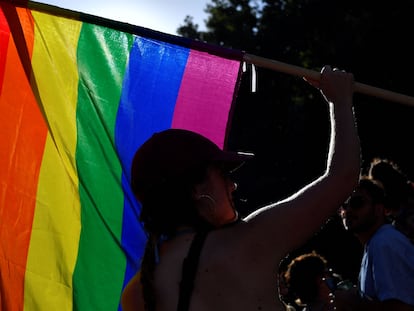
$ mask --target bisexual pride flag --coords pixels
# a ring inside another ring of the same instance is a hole
[[[54,311],[79,310],[89,311],[118,310],[122,289],[139,268],[146,238],[139,221],[140,207],[133,197],[129,184],[131,160],[137,148],[155,132],[170,128],[186,128],[205,135],[221,147],[225,146],[232,106],[239,79],[241,54],[143,28],[29,1],[0,1],[0,309],[5,311],[36,310]]]

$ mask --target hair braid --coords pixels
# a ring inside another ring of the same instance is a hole
[[[155,311],[156,302],[154,288],[154,274],[156,262],[155,253],[156,244],[155,239],[150,236],[147,241],[141,265],[141,280],[145,309],[147,311]]]

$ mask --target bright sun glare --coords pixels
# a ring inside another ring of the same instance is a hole
[[[195,23],[199,24],[199,30],[204,30],[204,20],[206,17],[204,10],[208,0],[175,0],[177,1],[163,0],[140,1],[134,0],[121,0],[108,2],[97,0],[45,0],[37,2],[45,3],[72,10],[90,14],[139,26],[171,34],[175,34],[178,27],[183,24],[186,16],[189,15],[193,17]]]

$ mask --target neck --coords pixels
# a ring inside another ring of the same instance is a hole
[[[233,219],[225,223],[218,227],[219,228],[223,228],[228,227],[240,222],[241,220],[237,211],[235,211],[235,215]]]
[[[370,228],[370,229],[363,232],[358,232],[356,235],[361,244],[364,245],[368,242],[381,226],[382,226],[386,223],[378,223]]]

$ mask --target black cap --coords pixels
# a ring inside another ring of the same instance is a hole
[[[229,171],[233,171],[240,167],[244,162],[254,156],[252,153],[248,153],[224,151],[211,141],[205,137],[197,133],[188,130],[180,129],[170,129],[153,134],[136,152],[133,159],[131,173],[131,182],[135,195],[139,198],[143,192],[147,189],[163,182],[184,176],[187,173],[203,165],[215,162],[223,163],[228,167]]]

